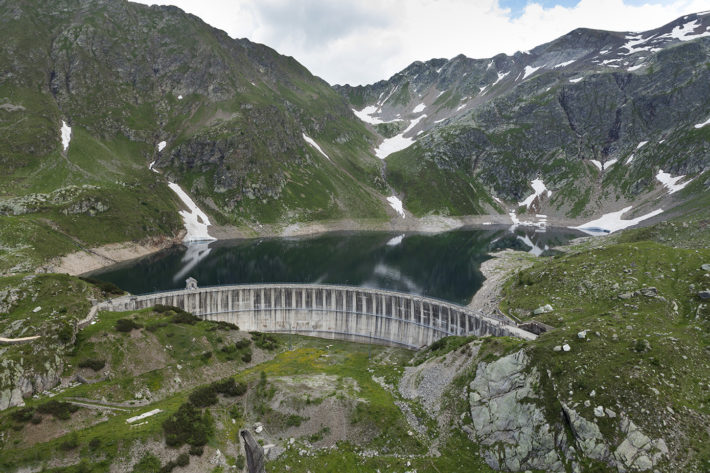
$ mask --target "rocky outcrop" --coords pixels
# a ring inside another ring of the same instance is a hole
[[[545,411],[534,401],[540,398],[539,389],[539,375],[535,368],[528,369],[528,358],[523,350],[490,363],[480,362],[477,368],[476,376],[469,386],[469,398],[474,438],[481,446],[481,453],[490,467],[506,471],[522,471],[530,469],[537,469],[553,472],[564,472],[565,469],[557,449],[559,442],[558,437],[546,420]]]
[[[573,408],[561,402],[562,413],[546,412],[542,402],[539,374],[535,366],[531,366],[525,351],[521,350],[488,363],[480,362],[477,367],[475,379],[469,385],[469,400],[472,423],[471,436],[481,447],[481,453],[491,468],[506,471],[520,471],[536,469],[552,472],[580,471],[581,466],[592,460],[605,463],[620,473],[653,470],[667,458],[669,452],[664,439],[651,439],[623,413],[618,415],[610,410],[599,407],[595,410],[597,417],[608,417],[617,432],[614,436],[604,435],[595,420],[587,420]],[[549,422],[559,414],[560,421]],[[565,423],[572,435],[568,437]]]
[[[46,359],[42,371],[32,368],[26,368],[23,364],[23,360],[15,361],[5,358],[0,363],[0,411],[12,407],[24,405],[24,399],[36,394],[52,389],[59,384],[64,365],[60,356],[55,355],[54,359]]]
[[[668,449],[663,439],[653,440],[643,433],[640,428],[624,415],[620,415],[619,431],[622,441],[616,447],[606,438],[602,435],[597,424],[584,418],[573,409],[562,403],[565,416],[574,435],[576,445],[584,456],[610,465],[622,473],[629,471],[648,471],[655,467],[667,457]]]

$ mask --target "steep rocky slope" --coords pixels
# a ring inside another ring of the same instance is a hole
[[[710,13],[684,16],[658,29],[639,33],[614,32],[578,29],[554,41],[511,56],[502,54],[488,59],[453,58],[416,62],[387,80],[364,86],[335,86],[363,121],[370,123],[384,140],[375,151],[386,161],[387,179],[403,197],[405,207],[417,214],[435,213],[464,214],[481,212],[491,200],[486,193],[506,201],[499,208],[573,218],[644,204],[646,209],[667,208],[707,191],[710,162],[710,68]],[[690,193],[678,187],[692,179],[703,183],[702,188]],[[547,191],[526,202],[538,182]]]
[[[179,228],[178,201],[166,185],[166,180],[177,182],[219,224],[250,224],[366,217],[386,219],[394,213],[385,200],[379,161],[367,152],[374,137],[352,114],[343,98],[293,59],[245,39],[234,39],[174,7],[149,7],[124,1],[66,0],[55,2],[1,0],[0,27],[3,32],[0,59],[5,66],[0,74],[0,162],[5,171],[0,178],[0,214],[25,217],[25,221],[48,219],[61,231],[90,244],[175,234]],[[100,227],[100,231],[90,233],[88,226]]]

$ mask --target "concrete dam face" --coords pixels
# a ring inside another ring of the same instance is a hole
[[[414,350],[430,344],[440,338],[451,335],[508,336],[531,339],[536,335],[517,327],[513,321],[501,316],[487,316],[458,305],[420,296],[376,289],[342,286],[299,284],[265,284],[206,287],[163,292],[136,296],[125,296],[98,304],[98,310],[126,311],[143,309],[159,304],[176,306],[206,320],[229,322],[238,325],[240,330],[289,333],[364,342],[403,346]]]

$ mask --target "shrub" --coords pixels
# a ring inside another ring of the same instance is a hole
[[[31,422],[32,424],[37,425],[41,423],[42,421],[42,417],[38,415],[37,415],[33,417],[32,416]]]
[[[21,423],[30,422],[28,421],[32,420],[35,412],[34,408],[30,407],[23,407],[18,409],[11,414],[11,418],[15,421]]]
[[[303,421],[307,419],[295,414],[290,414],[286,419],[286,425],[290,427],[295,426],[300,426]]]
[[[113,283],[107,281],[103,281],[87,277],[80,277],[80,279],[99,288],[103,293],[108,294],[121,295],[125,292]]]
[[[74,331],[73,327],[68,324],[62,324],[61,328],[57,332],[58,339],[63,343],[67,343],[71,342],[74,335]]]
[[[79,446],[78,436],[76,432],[74,432],[65,440],[58,445],[61,450],[68,451],[73,450]]]
[[[181,311],[172,316],[171,322],[179,324],[186,324],[193,325],[201,320],[192,314],[188,312]]]
[[[317,442],[321,440],[327,435],[330,433],[330,428],[326,426],[317,432],[313,434],[308,437],[309,442],[313,443]]]
[[[229,322],[219,321],[220,322],[216,322],[216,328],[222,330],[239,330],[239,327],[235,324]]]
[[[199,457],[203,455],[204,451],[204,447],[202,446],[191,446],[189,450],[189,454],[193,456],[197,456]]]
[[[81,368],[89,368],[94,371],[98,371],[104,368],[106,363],[104,359],[87,359],[79,361],[78,365]]]
[[[210,351],[206,351],[201,354],[200,357],[203,361],[208,361],[213,355],[214,354]]]
[[[139,329],[143,326],[131,319],[122,318],[117,320],[115,324],[115,329],[120,332],[130,332],[135,329]]]
[[[246,463],[244,455],[240,454],[239,454],[236,460],[235,464],[237,468],[237,469],[241,470],[245,468]]]
[[[66,420],[70,419],[72,413],[77,411],[79,407],[73,404],[61,401],[51,400],[38,406],[37,411],[44,414],[51,414],[56,418],[62,420]]]
[[[216,391],[212,385],[203,387],[198,388],[191,393],[188,398],[190,403],[196,407],[207,407],[212,405],[217,402],[217,395]]]
[[[247,338],[243,338],[235,343],[236,348],[240,350],[243,349],[250,347],[252,342],[251,340]]]
[[[212,386],[214,387],[215,391],[221,394],[232,397],[240,396],[246,393],[247,389],[247,385],[241,382],[237,384],[234,379],[230,377],[224,380],[213,383]]]
[[[246,363],[247,363],[251,362],[252,358],[252,354],[249,350],[249,352],[244,352],[246,353],[242,354],[242,361]]]
[[[172,447],[178,447],[186,443],[193,446],[202,446],[206,444],[209,436],[212,432],[212,423],[211,419],[207,414],[203,414],[195,406],[190,403],[184,403],[179,408],[177,412],[163,422],[162,426],[164,431],[166,444]]]
[[[231,418],[235,419],[240,419],[242,416],[242,411],[241,407],[237,405],[233,405],[229,410],[229,414]]]
[[[259,348],[267,350],[275,350],[278,346],[278,341],[273,335],[255,331],[250,332],[255,345]]]
[[[219,350],[222,351],[224,353],[230,354],[231,353],[235,353],[237,350],[235,345],[225,345]]]
[[[168,324],[167,322],[160,321],[146,326],[146,330],[153,332],[157,331],[159,328],[163,328],[169,325]]]
[[[97,437],[95,437],[89,442],[89,446],[91,450],[97,450],[101,445],[101,439]]]
[[[182,467],[187,466],[190,462],[189,454],[187,453],[182,453],[177,457],[176,462],[177,465]]]
[[[172,311],[176,313],[182,312],[184,310],[180,308],[175,306],[174,306],[159,304],[157,304],[152,307],[153,311],[157,313],[164,313]]]
[[[173,471],[176,468],[177,464],[174,460],[170,461],[160,468],[159,472],[162,473],[169,473]]]
[[[160,461],[157,457],[150,453],[146,453],[141,459],[133,468],[132,473],[154,473],[162,468],[161,467]]]

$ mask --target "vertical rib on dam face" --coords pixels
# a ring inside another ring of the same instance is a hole
[[[520,329],[509,319],[497,316],[486,316],[458,305],[420,296],[376,289],[342,286],[297,284],[266,284],[222,286],[162,292],[137,296],[125,296],[99,304],[99,309],[119,311],[144,309],[159,304],[179,307],[203,319],[233,323],[247,331],[281,332],[375,343],[399,345],[414,349],[428,345],[440,338],[451,335],[508,336],[530,339],[536,336]]]

